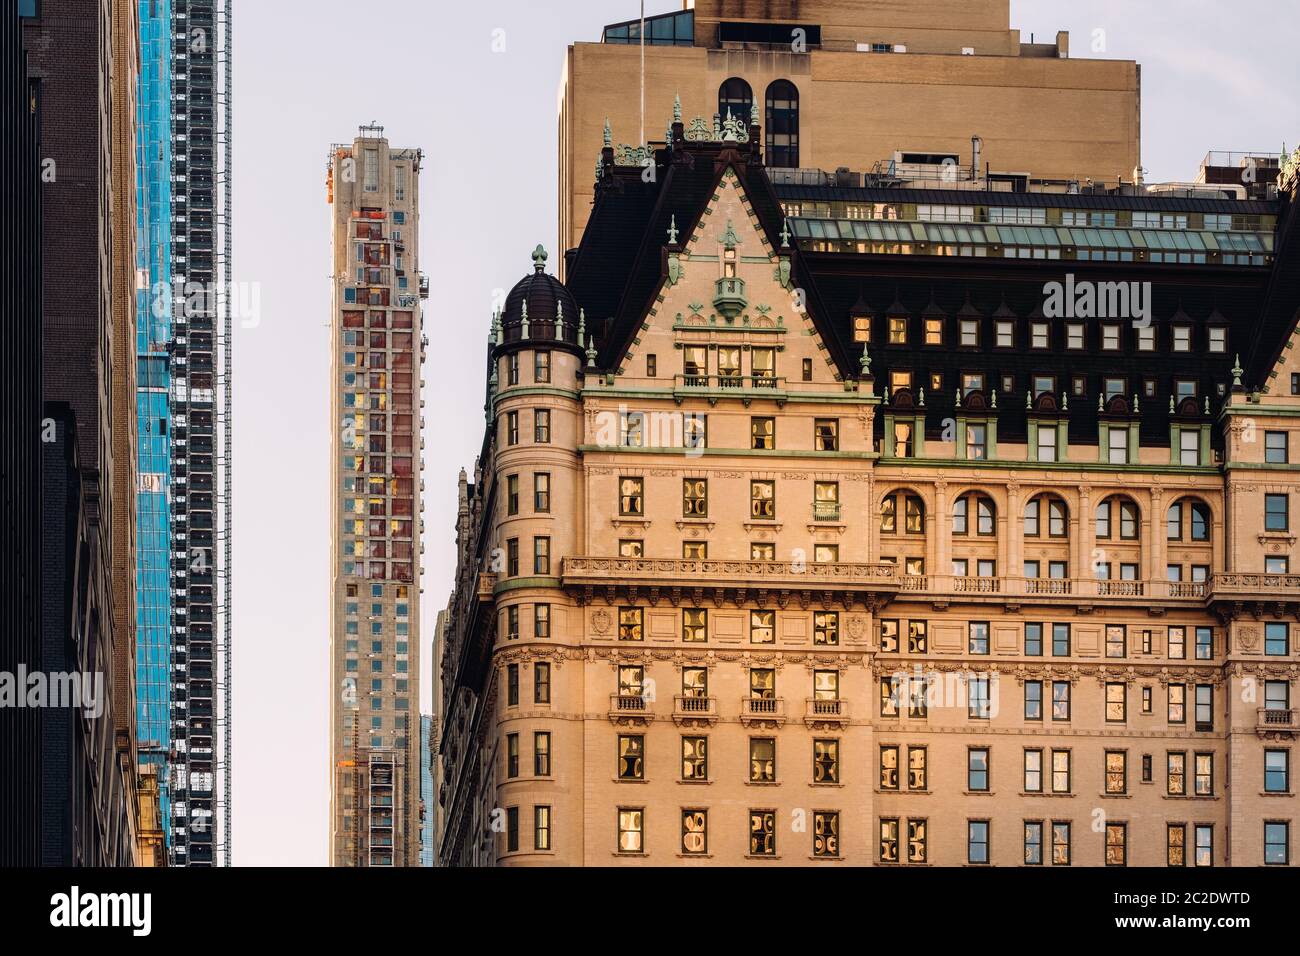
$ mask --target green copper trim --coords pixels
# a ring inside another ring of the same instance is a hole
[[[518,589],[535,588],[560,588],[560,578],[556,576],[530,576],[526,577],[513,577],[505,580],[501,580],[494,586],[493,591],[494,596]]]

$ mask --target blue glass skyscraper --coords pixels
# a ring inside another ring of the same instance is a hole
[[[171,123],[172,66],[170,36],[172,28],[171,0],[139,0],[141,63],[137,115],[137,308],[136,315],[138,455],[137,516],[137,730],[141,760],[159,766],[162,820],[170,821],[168,754],[171,743],[170,689],[171,643],[171,456],[170,369],[172,254],[171,217],[172,136]],[[171,826],[166,827],[168,847],[172,844]]]

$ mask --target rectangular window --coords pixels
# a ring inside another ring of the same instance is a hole
[[[991,718],[989,689],[989,677],[971,677],[967,679],[968,709],[968,717],[972,719],[987,720]]]
[[[1122,625],[1108,625],[1106,629],[1106,658],[1122,658],[1126,656],[1126,627]]]
[[[880,829],[879,862],[884,863],[899,863],[899,820],[895,818],[880,818]]]
[[[518,411],[512,411],[507,413],[506,420],[507,444],[511,446],[518,444],[519,439],[518,416]]]
[[[618,755],[618,780],[639,780],[644,779],[644,735],[619,735],[617,743]]]
[[[507,807],[506,824],[506,846],[507,852],[516,852],[519,848],[519,807]]]
[[[839,783],[838,765],[839,743],[838,739],[813,739],[813,783]]]
[[[1023,785],[1026,793],[1041,793],[1043,788],[1043,751],[1039,749],[1025,749],[1023,753],[1024,757],[1024,780]]]
[[[1289,462],[1288,432],[1269,431],[1265,433],[1266,443],[1265,441],[1266,463],[1273,464],[1285,464]]]
[[[547,409],[534,409],[534,443],[550,443],[550,411]]]
[[[749,810],[750,830],[749,854],[753,856],[775,856],[776,852],[775,840],[776,826],[776,812],[771,810]]]
[[[1105,823],[1105,853],[1104,860],[1106,866],[1127,866],[1127,823]]]
[[[617,852],[622,853],[639,854],[643,852],[643,840],[644,808],[619,808],[617,812],[618,826]]]
[[[1194,830],[1195,838],[1195,844],[1194,867],[1213,867],[1213,825],[1196,825]]]
[[[1063,821],[1054,821],[1052,825],[1052,865],[1071,865],[1071,823]]]
[[[775,519],[775,480],[751,480],[751,518],[765,520]]]
[[[767,737],[750,738],[749,744],[750,764],[750,782],[775,783],[775,738]]]
[[[516,732],[506,735],[506,775],[509,780],[519,776],[519,736]]]
[[[815,419],[814,426],[814,448],[818,451],[838,451],[838,419]]]
[[[1170,627],[1168,630],[1168,655],[1170,659],[1185,659],[1185,629],[1182,627]]]
[[[534,355],[534,381],[537,383],[549,383],[551,380],[551,371],[550,352],[546,350],[537,350]]]
[[[908,863],[923,863],[927,862],[928,823],[926,819],[913,819],[908,820],[907,824],[908,834]]]
[[[880,778],[879,789],[889,791],[895,791],[900,789],[899,778],[899,767],[900,749],[898,745],[881,745],[880,750]]]
[[[1186,825],[1181,823],[1169,823],[1166,829],[1167,865],[1171,867],[1186,867],[1185,847],[1186,835]]]
[[[1289,750],[1266,750],[1264,762],[1264,791],[1270,793],[1289,793]]]
[[[1043,716],[1042,709],[1043,682],[1038,680],[1026,680],[1024,686],[1024,720],[1041,721]]]
[[[1120,682],[1107,682],[1105,686],[1105,721],[1113,723],[1117,722],[1121,723],[1126,721],[1126,698],[1127,684]]]
[[[548,704],[550,700],[550,662],[534,662],[534,702],[540,704]]]
[[[968,835],[967,839],[968,855],[968,864],[985,864],[989,862],[989,821],[977,820],[968,821]]]
[[[643,609],[626,607],[619,610],[619,641],[643,641]]]
[[[757,450],[771,450],[775,448],[775,419],[771,417],[751,417],[751,448]]]
[[[1127,751],[1105,751],[1105,793],[1110,794],[1122,794],[1127,792]]]
[[[1280,865],[1284,866],[1289,864],[1289,821],[1265,821],[1264,826],[1264,864],[1269,865]]]
[[[839,617],[838,612],[826,611],[814,612],[813,618],[814,630],[814,645],[838,645]]]
[[[964,347],[977,347],[979,344],[979,324],[977,320],[963,319],[960,323],[960,344]]]
[[[968,748],[967,786],[967,790],[973,792],[987,792],[989,788],[989,750],[985,748]]]
[[[1289,527],[1288,498],[1287,494],[1265,494],[1265,531],[1287,531]]]
[[[681,779],[685,781],[703,781],[708,779],[707,766],[707,737],[701,736],[682,736],[681,741],[682,752],[681,773]]]
[[[1200,731],[1213,731],[1213,685],[1199,684],[1195,686],[1195,730]]]
[[[507,706],[518,706],[519,702],[519,670],[517,664],[507,665]]]
[[[550,538],[545,536],[536,536],[534,540],[534,575],[550,575]]]
[[[708,851],[708,810],[681,810],[681,850],[683,856],[704,856]]]
[[[686,642],[707,643],[707,608],[684,608],[682,612],[683,618],[683,640]]]
[[[971,423],[966,426],[966,459],[971,460],[985,460],[988,456],[987,426],[982,424],[975,424]]]
[[[1053,656],[1062,657],[1070,657],[1071,647],[1070,625],[1066,623],[1053,623],[1052,628],[1052,650]]]
[[[775,630],[774,619],[775,611],[757,609],[750,611],[750,642],[756,644],[773,644]]]
[[[1070,719],[1070,709],[1071,685],[1069,681],[1052,681],[1052,719],[1062,721]]]
[[[538,513],[550,513],[550,473],[534,473],[534,510]]]
[[[549,732],[534,732],[534,776],[549,776],[551,772],[551,736]]]
[[[1196,627],[1195,632],[1195,660],[1211,660],[1213,655],[1213,629],[1208,627]]]
[[[996,334],[996,343],[998,348],[1014,348],[1014,323],[1010,321],[997,321],[995,326]]]
[[[1289,625],[1285,622],[1266,622],[1264,626],[1265,630],[1265,654],[1273,656],[1284,656],[1289,654]]]
[[[968,654],[987,655],[989,651],[989,624],[985,622],[968,622]]]
[[[1112,464],[1128,464],[1128,446],[1129,430],[1125,427],[1110,426],[1108,430],[1108,461]]]
[[[901,458],[912,458],[913,446],[913,424],[909,422],[896,422],[894,424],[893,446],[894,450],[894,457]]]
[[[620,481],[620,515],[627,516],[642,516],[644,512],[644,480],[640,477],[622,477]]]
[[[1025,821],[1023,830],[1024,840],[1024,865],[1041,865],[1043,861],[1042,855],[1043,847],[1043,823],[1039,821]]]
[[[1197,753],[1194,757],[1194,792],[1196,796],[1212,796],[1214,792],[1213,785],[1213,753]]]
[[[913,791],[924,791],[928,789],[928,749],[923,746],[909,746],[908,751],[908,767],[909,771],[908,788]]]
[[[927,621],[909,621],[908,628],[908,654],[927,654]]]
[[[840,818],[838,811],[813,811],[813,857],[838,857],[840,853],[840,840],[839,836]]]

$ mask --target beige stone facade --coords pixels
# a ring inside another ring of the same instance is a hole
[[[1031,172],[1045,178],[1106,181],[1131,180],[1140,160],[1140,70],[1134,61],[1071,58],[1068,34],[1059,34],[1048,43],[1027,43],[1010,25],[1009,0],[939,0],[890,5],[849,0],[789,3],[708,1],[694,4],[694,42],[690,45],[649,45],[645,48],[644,135],[646,143],[663,144],[665,132],[660,124],[678,96],[691,115],[721,112],[720,91],[728,80],[742,80],[757,103],[763,128],[775,128],[770,111],[783,105],[771,86],[781,80],[794,85],[797,108],[797,154],[769,164],[833,170],[839,166],[867,172],[903,153],[952,154],[966,167],[972,163],[971,137],[982,138],[981,166],[1004,172]],[[578,42],[569,46],[562,75],[558,125],[560,238],[565,249],[578,246],[593,200],[592,173],[608,120],[616,143],[636,144],[641,131],[641,48],[636,43]],[[800,46],[721,40],[719,22],[820,26],[820,41]]]
[[[337,866],[417,866],[419,842],[419,592],[422,522],[423,420],[419,395],[424,348],[420,299],[427,293],[418,266],[420,150],[391,148],[380,128],[366,127],[352,144],[333,148],[327,188],[332,208],[333,233],[331,585],[331,864]]]
[[[1289,346],[1248,361],[1262,384],[1223,381],[1212,415],[1199,420],[1199,399],[1171,414],[1170,441],[1159,447],[1103,414],[1099,440],[1052,445],[997,437],[998,393],[962,400],[951,429],[924,428],[924,391],[904,401],[870,371],[875,339],[853,375],[796,293],[787,249],[772,241],[725,147],[706,210],[674,219],[651,303],[624,350],[596,349],[548,318],[497,318],[488,432],[475,475],[461,482],[460,561],[442,662],[439,856],[446,865],[838,865],[1249,866],[1293,864],[1300,816],[1294,778],[1300,577],[1292,573],[1300,370]],[[1223,454],[1211,453],[1210,428],[1223,433]]]

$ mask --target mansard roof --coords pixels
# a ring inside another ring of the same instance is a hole
[[[1129,401],[1137,394],[1141,436],[1155,442],[1168,441],[1169,401],[1177,380],[1195,379],[1199,402],[1208,396],[1216,414],[1240,354],[1247,389],[1261,387],[1296,324],[1300,297],[1300,242],[1295,203],[1289,200],[1240,200],[1170,196],[1080,195],[773,184],[755,145],[759,130],[751,125],[749,142],[705,142],[684,140],[679,122],[669,147],[638,153],[639,162],[619,165],[608,145],[603,156],[593,211],[579,248],[570,253],[568,286],[598,337],[598,367],[616,368],[650,307],[666,271],[670,224],[686,237],[701,217],[727,168],[733,169],[772,247],[791,257],[793,284],[804,290],[810,315],[843,376],[856,377],[863,346],[854,340],[852,314],[870,302],[877,322],[869,348],[877,381],[887,381],[890,370],[909,369],[924,386],[932,372],[943,375],[943,390],[928,397],[926,408],[935,422],[958,412],[955,391],[963,372],[984,372],[986,390],[999,388],[1001,375],[1014,375],[1020,397],[1002,396],[999,432],[1011,438],[1028,430],[1023,389],[1032,375],[1056,375],[1058,393],[1067,393],[1074,375],[1088,376],[1087,402],[1070,397],[1072,435],[1086,440],[1098,433],[1097,395],[1103,378],[1125,377]],[[1272,267],[838,252],[782,246],[783,202],[794,199],[1222,213],[1277,216]],[[1132,323],[1123,321],[1121,349],[1103,351],[1096,319],[1086,319],[1086,348],[1066,352],[1064,319],[1052,319],[1049,349],[1030,348],[1027,323],[1043,315],[1045,283],[1063,281],[1068,272],[1080,281],[1151,283],[1151,315],[1159,345],[1154,352],[1138,352]],[[889,345],[883,317],[906,315],[912,325],[906,345]],[[1172,352],[1169,327],[1175,318],[1193,325],[1191,351]],[[923,318],[942,315],[945,327],[943,347],[924,346]],[[996,348],[996,322],[1018,316],[1014,348]],[[959,347],[959,323],[978,314],[980,346]],[[1228,341],[1224,352],[1209,352],[1204,326],[1226,324]],[[1157,379],[1155,399],[1143,395],[1144,379]]]

